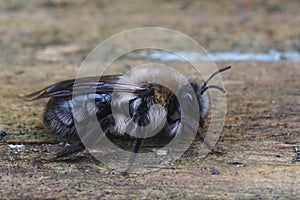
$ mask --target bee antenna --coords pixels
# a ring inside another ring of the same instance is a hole
[[[204,82],[201,93],[202,94],[208,89],[213,88],[217,89],[224,93],[225,93],[225,90],[222,88],[218,86],[214,85],[207,86],[208,82],[214,77],[218,74],[227,70],[231,68],[231,66],[227,66],[219,69],[215,72]]]
[[[215,85],[211,85],[209,86],[208,86],[202,89],[201,94],[203,94],[207,89],[211,89],[212,88],[217,89],[224,93],[226,92],[225,89],[220,87],[220,86]]]

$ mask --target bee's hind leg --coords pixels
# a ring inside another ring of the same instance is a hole
[[[67,146],[61,150],[56,153],[55,158],[60,158],[70,156],[71,154],[80,152],[84,150],[85,148],[85,147],[81,141],[77,141]]]
[[[135,161],[137,154],[139,151],[143,141],[141,138],[138,138],[134,140],[133,145],[131,152],[131,154],[129,158],[129,166],[127,170],[125,171],[128,171]]]
[[[81,141],[76,141],[71,144],[65,147],[61,150],[59,151],[53,156],[49,158],[41,158],[40,161],[47,162],[56,161],[60,159],[60,158],[64,158],[69,156],[75,153],[81,152],[81,151],[85,150],[85,146],[83,145]]]

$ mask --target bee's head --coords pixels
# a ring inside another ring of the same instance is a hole
[[[225,89],[224,89],[219,86],[215,85],[208,85],[208,83],[212,78],[218,74],[231,68],[231,66],[227,66],[227,67],[222,68],[212,74],[204,83],[200,83],[192,79],[189,80],[191,86],[197,97],[200,113],[201,117],[204,118],[207,116],[209,108],[209,100],[207,94],[205,93],[207,90],[212,88],[217,89],[224,93],[225,93]]]

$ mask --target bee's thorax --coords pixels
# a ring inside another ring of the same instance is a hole
[[[156,88],[154,92],[154,99],[155,103],[157,103],[163,106],[167,105],[166,104],[173,95],[174,95],[171,90],[170,91],[167,87],[160,86],[156,87]]]

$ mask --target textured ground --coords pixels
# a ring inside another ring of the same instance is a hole
[[[9,147],[6,142],[0,143],[0,198],[35,198],[126,199],[130,198],[145,199],[165,199],[169,198],[182,199],[259,199],[300,199],[300,178],[299,163],[292,163],[292,158],[295,154],[294,148],[300,141],[300,78],[300,62],[285,61],[275,62],[230,62],[216,63],[220,66],[233,65],[232,71],[224,73],[223,78],[227,93],[227,114],[224,128],[218,143],[215,147],[216,153],[209,154],[205,159],[200,159],[191,153],[171,166],[146,172],[126,174],[109,174],[109,170],[91,156],[87,151],[61,161],[46,163],[39,162],[39,158],[50,156],[65,145],[44,128],[41,119],[46,100],[28,102],[19,97],[55,82],[74,77],[82,60],[93,47],[100,41],[119,31],[142,26],[163,26],[184,32],[194,38],[211,51],[239,49],[243,51],[265,51],[272,47],[281,50],[299,50],[300,31],[298,26],[300,17],[298,1],[267,1],[261,2],[248,0],[229,3],[214,1],[210,3],[195,3],[191,1],[141,1],[141,3],[109,3],[109,1],[89,2],[75,1],[71,3],[64,1],[29,1],[25,3],[21,1],[2,3],[0,7],[1,32],[0,45],[0,130],[7,132],[7,143],[26,145],[19,149]],[[128,65],[136,65],[149,61],[133,58],[120,60],[114,64],[120,68],[126,69]],[[182,65],[173,62],[164,64],[173,65]]]

